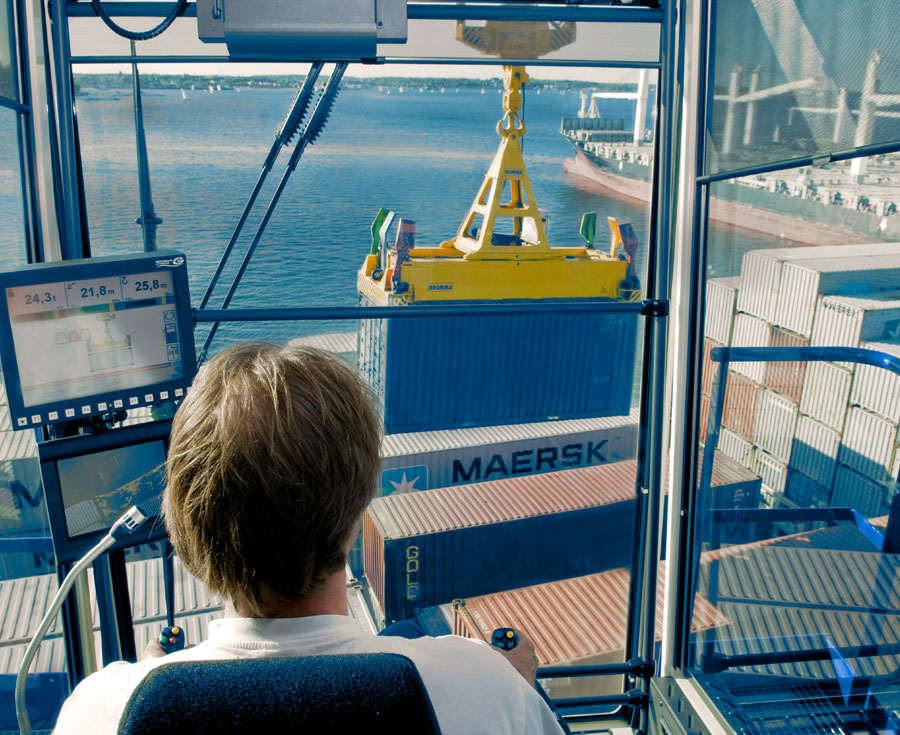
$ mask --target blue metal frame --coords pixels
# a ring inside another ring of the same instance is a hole
[[[66,410],[75,410],[73,417],[81,419],[113,411],[115,400],[125,407],[160,403],[159,393],[166,390],[174,397],[176,391],[186,390],[192,381],[196,368],[187,271],[184,256],[178,252],[161,251],[150,255],[113,256],[74,262],[60,262],[36,264],[14,272],[0,273],[0,292],[5,294],[7,289],[76,280],[130,275],[135,273],[158,272],[164,269],[172,274],[178,335],[181,348],[182,377],[153,385],[64,400],[33,406],[25,406],[20,384],[18,359],[15,352],[7,299],[0,299],[0,359],[4,368],[3,377],[6,387],[10,414],[14,427],[39,426],[67,420]],[[100,403],[108,404],[109,410],[98,407]],[[148,390],[153,397],[149,402],[146,398]],[[56,412],[57,418],[50,418],[50,412]],[[86,414],[82,409],[85,405],[90,409]]]
[[[718,364],[718,371],[713,381],[701,472],[696,498],[709,498],[714,459],[726,396],[728,365],[733,362],[849,362],[880,367],[900,376],[900,357],[862,348],[838,347],[803,347],[783,348],[761,347],[721,347],[710,350],[711,361]],[[838,520],[835,509],[791,509],[786,512],[780,509],[760,509],[756,510],[717,511],[718,515],[728,514],[749,518],[756,516],[774,519],[796,516],[805,520]],[[696,586],[696,573],[700,560],[700,543],[693,542],[688,551],[692,572],[692,586],[688,591],[685,614],[690,620]],[[840,513],[861,527],[859,514],[851,509],[839,509]],[[706,641],[707,653],[704,658],[713,654],[714,639]],[[737,663],[729,663],[728,666],[748,665],[744,656],[736,656]],[[694,518],[694,534],[698,533],[696,522],[700,520],[695,507]],[[684,642],[686,659],[690,648],[687,638]],[[715,604],[714,595],[709,593],[710,604]],[[864,534],[871,539],[873,534],[863,529]],[[684,668],[692,663],[685,660]],[[801,658],[792,660],[808,660]]]

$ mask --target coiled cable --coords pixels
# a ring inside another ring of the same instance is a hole
[[[142,41],[151,39],[165,32],[174,21],[183,11],[187,4],[187,0],[177,0],[168,16],[159,24],[153,28],[146,31],[137,32],[128,30],[115,23],[104,8],[100,0],[91,0],[92,7],[105,24],[116,34],[133,41]]]

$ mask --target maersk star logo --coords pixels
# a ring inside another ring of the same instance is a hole
[[[417,466],[407,467],[385,470],[382,474],[382,491],[384,495],[406,493],[424,490],[428,487],[426,466],[421,465]]]

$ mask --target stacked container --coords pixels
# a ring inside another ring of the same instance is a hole
[[[765,502],[799,506],[850,505],[865,513],[886,514],[900,467],[900,452],[897,448],[900,417],[900,378],[882,369],[842,362],[731,364],[718,449],[760,475]],[[826,346],[865,347],[900,356],[900,243],[875,244],[750,251],[744,255],[731,329],[731,346],[782,347]],[[712,296],[718,285],[707,288],[707,312],[726,300]],[[706,314],[706,324],[728,324],[729,316]],[[711,380],[705,376],[702,387],[704,397],[711,392]],[[706,354],[710,335],[707,329]]]
[[[631,460],[590,467],[375,498],[366,512],[363,523],[364,567],[374,608],[386,623],[411,618],[417,609],[449,602],[457,598],[486,594],[630,565],[636,491],[637,461]],[[759,480],[752,473],[719,456],[712,473],[713,504],[717,507],[755,507],[759,496]]]

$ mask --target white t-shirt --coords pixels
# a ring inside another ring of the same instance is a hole
[[[404,655],[413,661],[425,685],[443,735],[476,735],[480,733],[502,735],[558,735],[562,732],[547,704],[501,654],[482,643],[455,636],[413,639],[370,635],[363,632],[355,621],[343,615],[323,615],[314,617],[270,619],[226,618],[211,622],[209,639],[194,647],[165,656],[132,664],[123,662],[113,663],[82,681],[64,704],[54,731],[55,735],[115,735],[124,708],[133,691],[150,669],[165,663],[179,661],[384,652]]]

